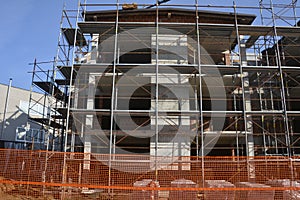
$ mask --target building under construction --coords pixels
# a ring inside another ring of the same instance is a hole
[[[205,155],[241,155],[245,156],[264,155],[298,155],[298,100],[300,96],[298,89],[299,76],[297,67],[299,63],[298,34],[299,36],[296,0],[286,5],[260,1],[255,6],[234,6],[174,5],[165,4],[157,5],[117,4],[81,4],[77,17],[75,11],[63,10],[61,33],[58,52],[53,69],[44,72],[37,63],[33,72],[33,87],[41,89],[50,99],[44,107],[48,111],[41,117],[31,116],[31,120],[41,123],[48,131],[51,140],[47,140],[47,148],[64,151],[107,153],[119,150],[150,155],[159,154],[165,151],[175,152],[178,148],[183,150],[174,154],[189,156],[200,156],[205,148]],[[179,141],[184,141],[184,145],[164,146],[175,138]],[[252,13],[262,14],[257,16]]]
[[[48,190],[45,185],[48,181],[64,188],[61,194],[70,195],[77,192],[67,187],[80,187],[83,191],[98,188],[110,198],[117,195],[134,199],[144,195],[148,199],[231,199],[251,199],[255,198],[274,199],[294,199],[291,195],[300,195],[294,191],[299,179],[297,157],[300,152],[300,67],[300,33],[297,0],[282,1],[270,0],[259,0],[244,5],[238,1],[230,5],[206,5],[200,1],[189,4],[174,4],[170,1],[158,1],[151,4],[94,3],[79,1],[77,10],[63,9],[57,55],[51,67],[43,68],[41,63],[35,62],[32,79],[32,91],[42,90],[46,99],[30,103],[44,105],[44,115],[30,116],[30,120],[39,123],[46,133],[42,156],[46,163],[42,172],[43,193]],[[64,174],[61,179],[48,166],[54,166]],[[252,195],[245,189],[251,187],[262,190]],[[291,188],[276,190],[271,187],[283,185]],[[226,188],[218,193],[208,188]],[[53,153],[59,150],[66,153]]]

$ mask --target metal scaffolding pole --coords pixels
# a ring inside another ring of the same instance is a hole
[[[195,110],[197,111],[199,109],[198,106],[198,99],[197,94],[198,96],[197,85],[197,75],[195,72],[194,81],[195,87],[194,91],[195,105]],[[198,132],[199,126],[200,126],[197,118],[196,119],[196,129],[195,131],[197,132],[196,137],[196,153],[197,159],[198,161],[199,153],[199,136]],[[195,50],[194,53],[194,63],[196,63],[196,59]]]
[[[297,1],[299,0],[292,0],[293,11],[294,17],[294,21],[296,28],[298,26],[297,15],[296,9],[297,7]]]
[[[235,123],[235,128],[236,136],[235,134],[236,140],[236,154],[239,158],[240,153],[239,150],[239,138],[238,123],[238,117],[236,116],[234,117]],[[234,111],[237,111],[237,100],[236,95],[233,91],[233,97]]]
[[[199,113],[200,115],[199,120],[201,139],[201,164],[202,184],[203,188],[204,186],[205,177],[204,168],[204,146],[205,148],[204,139],[204,125],[203,114],[202,87],[202,74],[201,55],[200,35],[199,30],[199,16],[198,9],[199,3],[198,5],[198,0],[195,0],[195,13],[196,21],[197,47],[197,54],[198,64],[197,62],[199,77]],[[197,133],[198,135],[198,131],[197,129]]]
[[[287,111],[286,100],[283,75],[281,64],[281,60],[279,44],[277,31],[275,15],[274,16],[273,0],[270,0],[271,9],[272,13],[272,19],[274,35],[274,39],[276,50],[275,49],[276,58],[278,66],[278,70],[280,77],[281,98],[282,100],[282,108],[284,117],[285,127],[286,146],[287,150],[287,154],[288,156],[292,156],[290,146],[290,135],[288,118]]]
[[[60,26],[58,40],[56,55],[54,59],[54,63],[55,69],[53,70],[57,70],[59,59],[59,54],[61,50],[60,48],[60,44],[62,37],[62,32],[63,24],[64,14],[66,7],[66,3],[63,4],[62,14],[61,12]],[[63,127],[62,128],[61,133],[60,137],[61,137],[60,141],[61,143],[60,145],[61,151],[64,151],[64,135],[65,137],[64,133],[66,133]],[[66,100],[65,98],[64,101]]]
[[[6,116],[8,108],[9,102],[10,91],[12,83],[12,78],[9,79],[9,84],[7,88],[7,92],[5,100],[5,104],[4,108],[3,119],[2,124],[1,137],[0,137],[2,140],[5,135],[4,134],[6,122]]]
[[[156,27],[155,25],[156,47],[155,53],[156,57],[155,74],[155,180],[158,181],[158,159],[157,161],[158,151],[159,132],[158,121],[158,106],[159,88],[158,78],[159,68],[159,46],[158,41],[159,43],[158,35],[159,37],[159,0],[156,0]]]
[[[117,54],[118,48],[118,29],[119,23],[118,25],[119,19],[119,0],[117,0],[116,7],[116,16],[115,27],[114,44],[113,65],[112,84],[111,106],[110,115],[111,113],[110,119],[110,123],[109,150],[109,169],[108,186],[111,186],[112,182],[111,177],[112,158],[112,154],[113,148],[115,144],[112,144],[113,140],[114,131],[114,119],[115,101],[116,90],[115,86],[116,76]],[[108,189],[108,190],[108,194],[110,197],[111,193],[110,189]]]
[[[70,113],[72,90],[73,77],[75,60],[76,52],[76,41],[78,30],[78,24],[80,12],[80,1],[82,0],[78,0],[78,4],[76,19],[76,25],[75,30],[73,47],[72,58],[72,62],[69,87],[69,93],[68,97],[66,123],[65,131],[64,148],[64,153],[65,151],[63,162],[63,166],[62,183],[66,183],[67,173],[67,168],[66,164],[67,160],[67,156],[66,151],[67,153],[68,137],[70,121]],[[65,197],[65,187],[63,187],[62,196],[61,194],[61,199],[64,199]],[[71,130],[72,132],[72,128],[71,126]]]
[[[34,59],[33,68],[32,76],[31,79],[31,83],[32,83],[30,87],[29,101],[27,115],[27,123],[26,125],[30,124],[29,123],[30,115],[31,107],[32,95],[33,89],[34,75],[35,77],[36,63],[37,63],[36,59]],[[43,108],[43,114],[44,116],[44,112],[45,108]],[[45,101],[44,103],[45,106]],[[43,99],[45,100],[45,98]]]
[[[255,175],[254,166],[250,163],[249,158],[249,156],[254,156],[254,152],[253,145],[254,147],[253,138],[253,133],[249,133],[251,134],[251,136],[247,135],[249,134],[248,129],[252,132],[252,124],[250,124],[250,120],[248,120],[248,116],[246,112],[249,105],[247,107],[246,103],[245,90],[245,86],[247,83],[247,89],[249,86],[249,81],[248,76],[246,80],[246,78],[243,69],[243,65],[247,65],[247,64],[243,62],[243,60],[242,56],[246,56],[247,55],[242,55],[242,50],[239,31],[237,15],[236,6],[235,0],[233,1],[233,5],[235,20],[235,24],[237,40],[238,49],[239,61],[240,62],[239,67],[240,76],[241,82],[243,110],[244,127],[245,135],[245,139],[246,153],[247,159],[248,177],[251,181],[251,179],[255,179]]]
[[[78,0],[78,7],[76,19],[76,23],[74,39],[73,48],[72,59],[72,63],[70,76],[69,91],[67,109],[67,117],[66,126],[65,137],[64,152],[68,151],[67,150],[68,138],[68,133],[70,122],[70,112],[72,91],[72,87],[74,69],[75,59],[76,53],[75,48],[76,50],[76,41],[78,30],[78,26],[77,24],[79,19],[80,11],[80,0]]]
[[[263,149],[264,147],[263,152],[265,156],[267,153],[266,139],[265,126],[265,118],[264,120],[265,116],[263,114],[261,117],[262,129],[263,145]],[[257,91],[258,89],[259,100],[260,110],[262,111],[264,108],[263,109],[262,93],[261,95],[262,91],[261,91],[262,89],[260,83],[260,79],[261,73],[257,72],[257,78],[258,86]]]

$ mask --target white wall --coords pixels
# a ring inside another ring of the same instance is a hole
[[[7,94],[8,86],[3,84],[0,84],[0,134],[1,138],[0,139],[3,140],[14,141],[16,137],[16,131],[17,127],[21,127],[26,125],[28,119],[27,115],[29,111],[22,109],[20,109],[20,102],[23,102],[23,106],[27,102],[29,102],[30,95],[30,91],[24,89],[13,87],[11,87],[8,101],[8,105],[6,115],[6,122],[5,127],[3,132],[2,132],[5,103]],[[36,99],[43,97],[43,95],[35,92],[31,94],[33,98]],[[39,126],[33,123],[30,123],[30,127],[33,128],[39,128]]]

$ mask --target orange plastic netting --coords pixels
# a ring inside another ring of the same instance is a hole
[[[300,185],[297,181],[299,180],[300,161],[298,157],[291,158],[282,156],[262,157],[200,157],[154,158],[149,156],[131,155],[113,155],[113,156],[98,154],[70,153],[0,149],[0,188],[2,199],[49,199],[175,199],[275,199],[300,199]]]

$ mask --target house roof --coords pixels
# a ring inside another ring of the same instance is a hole
[[[195,21],[195,10],[190,9],[172,8],[159,8],[159,17],[161,21],[168,22],[168,21],[172,22],[180,17],[184,16],[184,20],[188,22],[190,21],[193,22]],[[198,10],[199,19],[200,23],[220,23],[232,24],[235,22],[234,13],[230,12],[209,11],[203,10]],[[128,19],[133,16],[141,16],[144,18],[134,18],[138,21],[153,21],[156,16],[156,9],[135,9],[133,10],[119,10],[119,20],[122,21]],[[86,11],[86,21],[108,21],[115,20],[117,10],[102,10],[98,11]],[[255,20],[256,16],[251,14],[243,14],[237,13],[238,24],[250,25]]]

